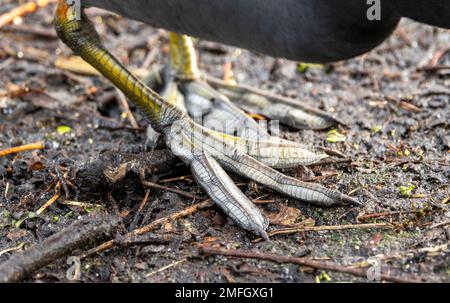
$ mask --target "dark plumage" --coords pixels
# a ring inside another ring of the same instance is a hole
[[[169,30],[248,49],[273,56],[304,61],[321,63],[347,59],[369,51],[386,39],[395,28],[401,17],[409,17],[428,24],[450,28],[450,1],[444,0],[380,0],[382,12],[380,21],[368,21],[366,12],[370,6],[366,0],[126,0],[83,0],[84,6],[94,6],[113,11],[129,18],[140,20],[153,26]]]

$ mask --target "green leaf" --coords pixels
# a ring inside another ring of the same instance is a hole
[[[377,133],[381,131],[382,130],[382,126],[380,125],[377,125],[373,126],[371,130],[372,130],[373,133]]]
[[[346,136],[341,134],[335,129],[331,130],[327,133],[327,141],[331,143],[343,142],[346,141],[347,137]]]
[[[324,69],[324,65],[320,64],[309,63],[299,62],[297,68],[298,72],[300,73],[304,73],[309,69],[313,68],[318,69]]]
[[[61,135],[65,135],[63,134],[70,133],[72,130],[72,128],[68,126],[62,125],[57,127],[57,132]]]
[[[407,197],[405,198],[411,197],[412,191],[415,187],[414,185],[409,185],[411,186],[400,186],[399,189],[400,194],[404,197]]]
[[[33,212],[29,212],[27,215],[18,220],[15,224],[16,229],[17,228],[20,228],[25,221],[29,219],[32,219],[37,217],[37,214]]]

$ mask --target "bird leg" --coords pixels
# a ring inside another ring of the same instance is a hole
[[[318,184],[303,182],[291,177],[286,176],[270,167],[290,167],[314,161],[323,156],[316,154],[296,143],[269,136],[242,138],[215,131],[196,123],[179,104],[180,99],[176,98],[177,93],[166,93],[166,99],[155,92],[134,76],[105,49],[93,25],[83,12],[76,18],[70,0],[59,0],[55,17],[55,27],[60,38],[77,54],[94,67],[117,87],[146,114],[153,128],[165,136],[166,144],[172,152],[190,166],[194,177],[216,204],[241,227],[266,238],[267,221],[256,206],[239,190],[224,170],[231,171],[260,183],[274,190],[293,198],[323,206],[350,204],[360,205],[358,201],[337,191],[325,188]],[[195,83],[196,70],[192,69],[192,73],[186,75],[193,76],[191,83]]]

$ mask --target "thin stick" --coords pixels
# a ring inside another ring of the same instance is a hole
[[[140,205],[139,206],[137,213],[140,214],[144,208],[145,206],[148,202],[149,197],[150,193],[150,190],[147,190],[145,193],[144,197]]]
[[[85,208],[89,207],[94,208],[104,208],[104,206],[99,204],[90,203],[84,202],[74,201],[66,200],[62,202],[60,202],[60,204],[72,206],[76,206],[81,208]]]
[[[130,237],[145,234],[150,232],[154,230],[161,225],[167,222],[176,220],[190,215],[204,208],[210,207],[212,204],[210,199],[204,201],[194,205],[188,207],[180,211],[174,213],[168,216],[158,219],[143,227],[134,230],[121,237]],[[90,250],[81,256],[81,259],[84,259],[88,257],[102,252],[113,247],[116,241],[117,240],[113,239],[106,242]]]
[[[202,199],[202,197],[192,194],[186,192],[178,189],[168,187],[161,185],[148,181],[143,181],[142,184],[147,187],[150,187],[160,189],[167,191],[173,192],[191,199],[200,200]]]
[[[124,94],[118,89],[115,90],[117,90],[118,98],[120,105],[122,109],[126,115],[132,127],[136,129],[139,128],[139,125],[136,120],[133,114],[130,109],[128,101]]]
[[[89,246],[102,239],[110,237],[120,226],[121,222],[120,217],[103,214],[92,216],[84,216],[81,220],[77,220],[69,226],[22,253],[12,255],[9,259],[0,265],[0,282],[17,282],[30,275],[35,271],[62,257],[70,255],[73,251]]]
[[[153,188],[161,189],[167,191],[173,192],[191,199],[200,200],[203,198],[189,193],[188,193],[184,191],[157,184],[149,181],[145,180],[145,174],[144,170],[140,170],[140,177],[142,185]]]
[[[190,179],[191,175],[187,175],[185,176],[181,176],[167,179],[159,180],[159,183],[169,183],[178,181],[182,181],[188,179]]]
[[[251,201],[255,204],[269,204],[281,202],[284,200],[273,200],[275,199],[269,200],[256,200],[256,199]]]
[[[205,246],[201,246],[199,249],[201,254],[212,255],[221,255],[225,256],[245,258],[265,260],[280,263],[291,263],[311,267],[317,269],[325,270],[350,274],[356,276],[367,278],[367,269],[347,267],[341,265],[322,262],[305,258],[285,256],[241,250],[227,250],[218,248],[214,248]],[[392,276],[385,273],[380,273],[380,279],[386,281],[400,283],[418,283],[423,282],[421,278],[416,276],[405,278]]]
[[[21,33],[29,35],[33,35],[44,39],[48,39],[50,40],[57,39],[57,36],[54,30],[34,25],[15,25],[4,29],[4,31],[16,33]]]
[[[0,157],[4,157],[5,156],[22,152],[34,150],[38,150],[45,149],[45,143],[43,142],[36,142],[34,143],[28,144],[20,146],[9,148],[2,150],[0,150]]]
[[[0,256],[2,256],[4,254],[15,251],[22,249],[24,247],[25,243],[21,243],[21,244],[15,247],[10,248],[0,251]]]
[[[6,13],[0,16],[0,29],[6,25],[11,23],[13,22],[15,18],[24,16],[24,15],[33,13],[37,11],[38,9],[43,8],[49,4],[54,2],[55,4],[56,0],[38,0],[36,1],[32,1],[17,7]]]
[[[385,217],[397,215],[408,214],[413,214],[419,212],[417,211],[393,211],[391,212],[385,212],[377,213],[362,215],[357,217],[357,221],[364,221],[368,219],[371,219]]]
[[[347,225],[325,226],[312,226],[300,227],[281,229],[272,231],[268,233],[268,236],[283,235],[291,234],[295,233],[313,231],[328,231],[339,230],[356,229],[379,228],[391,228],[391,225],[387,223],[374,223],[372,224],[363,224]],[[252,242],[255,243],[264,240],[263,238],[257,238]]]
[[[432,225],[431,227],[430,225],[430,229],[441,227],[448,225],[450,225],[450,220],[446,221]]]
[[[60,183],[59,181],[55,187],[55,192],[54,196],[49,199],[45,204],[38,209],[36,213],[39,215],[41,215],[45,210],[56,202],[60,196],[61,181]]]
[[[425,66],[418,68],[418,71],[434,72],[437,71],[446,70],[450,70],[450,65],[432,65],[434,66],[429,65],[427,66]]]
[[[159,269],[155,271],[149,273],[145,275],[145,277],[149,277],[156,274],[171,268],[176,266],[187,261],[187,258],[185,258],[178,261],[174,262]]]
[[[150,192],[151,192],[150,189],[147,189],[145,193],[144,197],[137,210],[130,225],[130,228],[128,229],[135,229],[136,226],[139,219],[144,208],[147,204],[149,200]]]

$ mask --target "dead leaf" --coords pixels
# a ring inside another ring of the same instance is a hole
[[[13,241],[15,241],[24,237],[27,235],[27,230],[15,228],[10,230],[6,237],[10,240]]]
[[[296,208],[290,207],[282,204],[279,212],[270,214],[267,216],[270,221],[271,224],[283,226],[290,226],[294,225],[299,222],[300,219],[302,214],[300,210]]]

